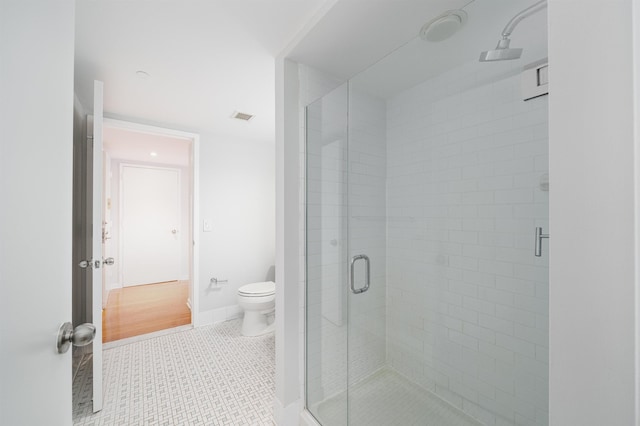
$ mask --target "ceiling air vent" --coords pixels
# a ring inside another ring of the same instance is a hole
[[[255,116],[247,113],[246,113],[235,111],[232,116],[232,118],[240,120],[247,121],[251,120],[251,119]]]

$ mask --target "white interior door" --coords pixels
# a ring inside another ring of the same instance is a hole
[[[121,165],[121,225],[123,286],[141,285],[175,280],[179,280],[180,250],[179,228],[180,220],[180,171],[176,169],[145,167],[134,165]]]
[[[31,1],[27,2],[2,2],[0,9],[0,94],[0,206],[0,425],[72,425],[72,351],[61,354],[56,350],[56,334],[61,323],[71,321],[72,275],[72,243],[73,101],[74,1]]]
[[[92,141],[91,160],[93,164],[92,171],[92,193],[89,199],[92,204],[91,232],[89,236],[91,238],[92,256],[94,264],[92,271],[92,322],[96,328],[96,334],[93,344],[93,412],[102,410],[103,398],[102,355],[102,328],[103,266],[103,243],[102,232],[104,219],[103,214],[103,82],[95,80],[94,85],[93,114],[92,125],[87,126],[90,136],[87,140]]]

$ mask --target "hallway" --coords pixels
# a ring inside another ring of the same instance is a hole
[[[95,415],[91,411],[91,361],[82,364],[73,386],[73,422],[75,426],[102,425],[273,425],[274,375],[274,360],[275,342],[273,334],[259,337],[243,337],[240,333],[241,319],[166,335],[113,348],[104,351],[104,409]]]
[[[171,281],[159,283],[126,287],[109,291],[107,304],[103,312],[103,344],[126,338],[190,324],[191,320],[191,312],[187,304],[189,293],[189,281]]]

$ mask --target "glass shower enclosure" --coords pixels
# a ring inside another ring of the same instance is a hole
[[[543,241],[541,257],[534,252],[536,228],[548,229],[548,115],[546,95],[525,100],[521,88],[526,65],[543,63],[546,56],[546,20],[543,14],[529,24],[518,41],[525,50],[520,60],[487,64],[478,61],[478,53],[488,47],[462,32],[436,45],[417,38],[306,107],[306,330],[306,407],[321,425],[548,425],[548,249]],[[499,32],[503,18],[527,3],[519,2],[490,21],[483,4],[467,6],[470,24],[477,14],[476,30],[485,25]]]

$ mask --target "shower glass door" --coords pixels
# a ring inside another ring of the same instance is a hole
[[[347,164],[348,160],[347,135],[347,85],[345,84],[306,107],[306,379],[306,400],[309,411],[324,425],[347,425],[347,398],[348,376],[347,354],[348,348],[347,306],[348,272],[348,209],[347,202],[348,182]]]
[[[347,417],[349,426],[394,425],[474,426],[479,425],[548,425],[548,247],[544,241],[542,256],[536,256],[536,228],[548,229],[548,113],[546,96],[525,100],[521,87],[525,66],[545,59],[547,43],[534,37],[520,41],[526,48],[520,61],[480,63],[475,48],[467,55],[465,40],[452,38],[437,46],[416,38],[348,81],[348,264],[354,277],[348,295],[348,366]],[[433,66],[434,49],[447,46],[454,55]],[[537,16],[539,33],[546,34],[545,16]],[[468,10],[478,12],[482,4],[474,3]]]

